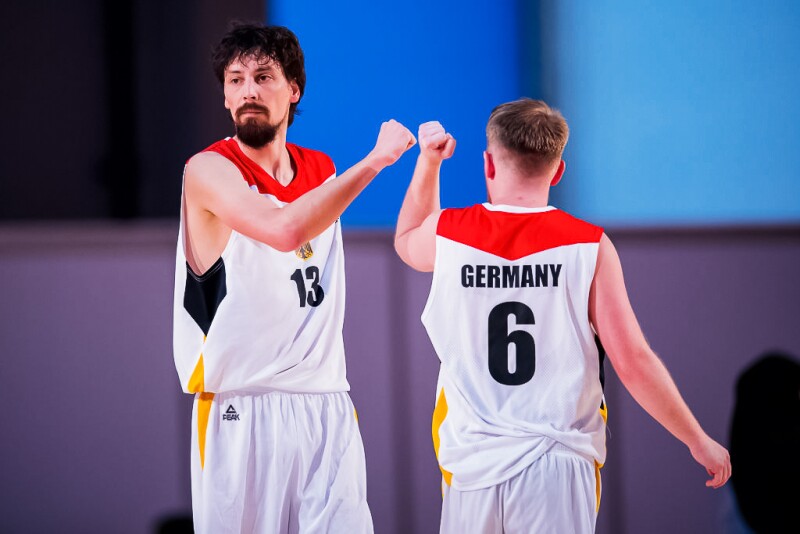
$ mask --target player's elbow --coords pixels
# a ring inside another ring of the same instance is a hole
[[[410,232],[395,235],[394,246],[396,252],[402,261],[407,265],[415,270],[422,272],[432,272],[434,268],[433,257],[428,258],[426,254],[418,249],[418,242],[412,242],[412,236]]]
[[[645,381],[652,371],[652,365],[657,357],[649,347],[638,347],[619,352],[616,357],[612,359],[614,370],[622,382],[628,387]]]
[[[407,258],[407,238],[398,234],[395,234],[394,243],[394,247],[395,251],[400,258],[406,263],[408,263]]]
[[[421,272],[432,272],[434,267],[433,265],[423,261],[419,258],[415,257],[407,248],[396,248],[395,249],[398,255],[403,262],[414,270]]]
[[[407,265],[417,270],[419,270],[415,264],[411,256],[408,244],[408,239],[407,235],[395,235],[394,245],[395,251],[400,259]]]
[[[290,252],[299,249],[307,240],[305,229],[295,222],[287,218],[281,218],[273,224],[266,239],[264,241],[273,248],[282,252]]]
[[[279,231],[272,246],[276,249],[282,252],[290,252],[299,249],[305,242],[305,234],[298,228],[289,226]]]
[[[280,252],[289,252],[294,251],[299,249],[301,245],[296,243],[295,241],[283,240],[276,240],[272,246],[275,249]]]
[[[622,359],[618,358],[611,361],[615,372],[622,383],[628,386],[637,380],[637,375],[635,366],[630,364],[625,357]]]

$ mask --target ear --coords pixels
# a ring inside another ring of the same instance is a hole
[[[484,172],[485,176],[488,180],[492,180],[495,178],[496,172],[492,154],[487,151],[483,151],[484,165]]]
[[[564,160],[560,160],[560,162],[550,182],[550,187],[557,185],[560,181],[563,176],[565,169],[565,164]]]
[[[299,102],[300,98],[300,90],[298,84],[294,79],[289,82],[291,93],[290,103],[295,103]]]

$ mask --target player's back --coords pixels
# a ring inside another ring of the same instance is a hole
[[[441,361],[434,425],[434,442],[446,480],[459,490],[479,489],[507,480],[554,446],[565,447],[602,464],[605,456],[603,404],[601,379],[602,353],[588,318],[588,302],[602,229],[553,208],[528,208],[483,204],[468,208],[444,210],[439,219],[436,241],[436,258],[431,294],[421,317]]]

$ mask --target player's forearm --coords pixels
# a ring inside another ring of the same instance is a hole
[[[283,248],[293,250],[317,236],[337,220],[352,202],[371,182],[384,166],[369,156],[336,178],[310,191],[283,208],[281,215],[285,222],[286,242]]]
[[[403,238],[409,231],[418,228],[430,214],[440,209],[439,184],[439,174],[441,166],[441,160],[433,159],[420,155],[417,160],[414,173],[399,213],[395,237],[395,246],[402,244]],[[402,255],[401,250],[397,249],[398,253]]]
[[[367,156],[336,179],[320,186],[284,208],[282,216],[293,224],[289,225],[291,236],[290,243],[297,247],[320,234],[338,218],[355,198],[372,180],[380,172],[386,167],[395,163],[416,141],[413,135],[401,124],[392,119],[382,124],[375,146]]]
[[[673,435],[690,448],[694,446],[706,436],[703,430],[680,394],[667,369],[658,357],[651,350],[645,349],[638,357],[630,359],[636,363],[615,370],[628,391],[642,408]]]

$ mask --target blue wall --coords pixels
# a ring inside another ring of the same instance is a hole
[[[515,2],[411,0],[391,5],[360,0],[344,3],[313,2],[309,0],[280,0],[268,2],[268,22],[288,26],[297,34],[306,55],[307,91],[299,106],[302,112],[288,132],[290,141],[330,153],[341,173],[372,149],[381,122],[395,117],[416,134],[419,123],[437,119],[457,137],[458,147],[442,174],[443,204],[465,205],[486,200],[482,164],[485,122],[495,104],[520,97],[519,48]],[[393,227],[419,150],[415,146],[394,166],[384,171],[347,210],[342,219],[345,227]]]
[[[646,3],[624,0],[601,3],[576,0],[428,2],[413,0],[391,6],[365,1],[337,4],[281,0],[268,2],[268,21],[289,26],[297,33],[306,52],[309,84],[300,108],[305,112],[290,130],[289,140],[331,153],[341,173],[370,150],[380,122],[393,116],[415,131],[421,121],[440,119],[459,141],[456,155],[443,170],[442,193],[444,205],[464,205],[485,200],[482,172],[483,127],[494,105],[524,95],[542,97],[561,109],[571,125],[572,135],[566,152],[567,174],[552,196],[554,204],[596,222],[623,226],[790,222],[800,220],[800,8],[800,2],[775,1],[759,4],[723,1]],[[400,163],[384,172],[342,217],[346,227],[393,227],[417,155],[416,147]]]
[[[562,110],[572,127],[572,135],[566,156],[568,173],[557,194],[561,205],[584,217],[614,224],[711,224],[796,221],[800,218],[800,23],[800,3],[789,0],[758,3],[716,0],[659,3],[622,0],[601,3],[576,0],[543,1],[546,93]]]

